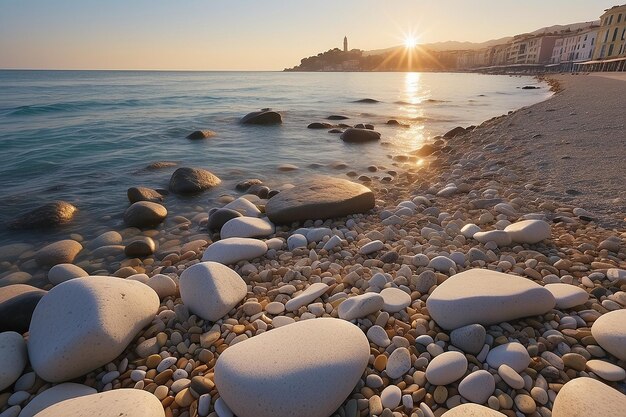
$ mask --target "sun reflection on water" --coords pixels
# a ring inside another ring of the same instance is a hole
[[[425,139],[425,127],[423,121],[425,119],[423,103],[428,97],[423,90],[422,81],[421,83],[422,74],[418,72],[407,72],[404,78],[404,89],[401,95],[399,109],[401,113],[410,125],[410,127],[398,133],[397,144],[405,150],[412,150],[421,147]]]

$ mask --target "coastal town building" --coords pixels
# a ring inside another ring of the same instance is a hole
[[[601,17],[601,27],[599,33],[598,45],[595,50],[594,59],[612,59],[626,56],[626,5],[616,6],[606,10]]]
[[[507,65],[537,65],[549,63],[555,43],[558,37],[557,35],[520,35],[515,37],[508,51]]]
[[[548,67],[552,66],[561,71],[571,71],[575,69],[579,63],[585,62],[592,59],[598,35],[598,27],[591,27],[572,33],[565,33],[557,39],[554,46],[550,63]]]

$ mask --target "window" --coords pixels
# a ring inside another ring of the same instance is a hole
[[[613,16],[612,14],[609,18],[608,25],[611,25],[613,21]]]
[[[585,41],[587,41],[588,37],[588,35],[585,35],[584,40]]]
[[[620,12],[619,16],[618,14],[617,23],[620,23],[622,18],[622,14]]]
[[[608,51],[608,55],[606,56],[610,57],[612,55],[614,47],[614,44],[611,44]]]
[[[591,39],[591,45],[593,46],[595,41],[595,37]]]
[[[606,45],[602,45],[599,56],[599,58],[603,58],[605,55]]]
[[[608,40],[609,32],[608,28],[605,34],[604,41],[602,42],[606,43]]]
[[[618,32],[619,32],[619,28],[615,28],[614,33],[612,39],[613,43],[617,38]]]
[[[622,32],[621,39],[621,40],[625,40],[626,38],[626,28],[624,28]]]

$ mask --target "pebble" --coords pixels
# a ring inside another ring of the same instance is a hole
[[[589,298],[588,293],[583,289],[573,285],[561,283],[546,284],[544,287],[552,293],[556,301],[556,308],[563,309],[569,309],[585,303]]]
[[[436,270],[436,271],[448,273],[451,268],[456,268],[456,263],[451,259],[444,256],[437,256],[429,261],[428,267]]]
[[[367,332],[367,336],[370,341],[376,345],[382,347],[387,347],[391,342],[386,331],[382,327],[378,325],[374,325],[369,328]]]
[[[511,342],[496,347],[490,350],[486,359],[490,367],[497,369],[503,364],[507,365],[517,372],[522,372],[527,368],[531,361],[531,359],[526,349],[522,344],[515,342]]]
[[[450,340],[453,345],[461,349],[465,352],[476,355],[481,351],[485,343],[486,331],[482,325],[478,324],[471,324],[453,330],[450,334]]]
[[[612,311],[602,315],[594,322],[591,328],[591,333],[599,345],[605,350],[622,360],[626,362],[626,309]]]
[[[383,299],[384,304],[382,309],[390,313],[395,313],[403,310],[411,304],[411,296],[404,291],[400,289],[396,288],[385,288],[380,293]]]
[[[607,381],[615,382],[620,381],[626,379],[626,370],[618,366],[608,362],[594,359],[586,362],[586,369],[594,373],[603,379]]]
[[[18,333],[10,331],[0,333],[0,392],[18,380],[28,361],[26,344],[23,337]]]
[[[290,251],[293,251],[294,249],[301,248],[306,248],[308,243],[306,236],[305,236],[301,234],[292,234],[287,240],[287,244]]]
[[[493,393],[495,389],[495,381],[492,375],[487,370],[477,370],[479,371],[472,372],[461,381],[458,387],[459,394],[468,400],[475,403],[482,404],[486,402]]]
[[[202,261],[204,262],[209,261],[218,262],[226,265],[233,264],[243,260],[250,260],[261,257],[266,253],[268,249],[266,244],[262,241],[250,238],[236,238],[231,238],[223,239],[213,243],[206,248],[203,254]]]
[[[506,364],[503,364],[498,367],[498,374],[507,385],[514,389],[522,389],[525,384],[524,379],[512,368]]]
[[[380,396],[382,404],[384,408],[394,409],[400,405],[402,394],[400,388],[395,385],[390,385],[382,391]]]
[[[384,305],[384,299],[380,294],[372,293],[368,293],[357,296],[350,297],[341,303],[338,308],[338,317],[345,320],[351,320],[364,317],[368,315],[376,312],[382,309]]]
[[[364,255],[368,255],[381,250],[385,247],[382,241],[378,240],[373,241],[366,244],[360,248],[359,252]]]
[[[329,288],[328,284],[320,283],[314,283],[309,286],[297,296],[288,301],[285,305],[285,309],[288,311],[293,311],[297,310],[301,307],[306,305],[310,303],[325,293]]]
[[[409,371],[411,367],[411,359],[409,349],[402,347],[394,350],[389,357],[387,361],[385,369],[387,376],[392,379],[396,379],[399,378]]]
[[[456,381],[462,377],[467,370],[468,361],[462,353],[454,351],[448,351],[437,356],[430,361],[426,370],[426,377],[429,382],[434,385],[446,385]]]

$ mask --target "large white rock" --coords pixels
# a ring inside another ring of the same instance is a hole
[[[384,301],[383,310],[391,313],[395,313],[403,310],[411,304],[411,296],[404,291],[398,288],[384,288],[380,293]]]
[[[609,362],[600,360],[590,360],[586,362],[586,368],[600,377],[605,380],[615,382],[624,380],[626,377],[626,372],[623,368]]]
[[[509,225],[503,230],[510,235],[512,241],[518,243],[534,244],[550,238],[551,232],[550,224],[542,220],[523,220]]]
[[[254,217],[260,217],[261,213],[257,206],[245,198],[241,197],[225,205],[223,208],[234,210],[240,212],[243,216]]]
[[[263,256],[267,251],[267,245],[262,241],[250,238],[227,238],[213,243],[206,248],[203,254],[202,261],[212,261],[221,263],[227,265],[236,263],[242,260],[251,260]]]
[[[165,413],[161,402],[152,394],[146,391],[135,389],[117,389],[100,393],[82,396],[62,401],[51,406],[36,414],[37,417],[66,417],[71,416],[76,417],[99,416],[147,417],[164,417]]]
[[[26,365],[28,360],[26,348],[26,344],[22,336],[16,332],[11,331],[0,333],[0,392],[12,385],[20,376]]]
[[[601,347],[618,358],[622,360],[626,361],[626,309],[622,309],[609,312],[600,316],[593,324],[591,330],[592,335]]]
[[[469,324],[478,323],[484,325],[488,325],[525,317],[543,314],[551,310],[555,305],[555,300],[550,291],[528,279],[518,276],[478,268],[465,271],[448,278],[433,291],[427,301],[427,307],[432,318],[444,329],[454,329]]]
[[[71,279],[88,276],[89,274],[81,268],[77,266],[72,264],[65,263],[63,264],[58,264],[52,267],[48,273],[48,279],[51,284],[56,285]]]
[[[188,306],[190,311],[204,319],[215,322],[224,316],[247,295],[247,285],[238,273],[226,266],[216,262],[200,262],[184,270],[180,277],[179,283],[181,298],[184,304]]]
[[[461,228],[461,233],[464,237],[469,238],[473,238],[474,234],[481,231],[480,227],[472,223],[471,223],[464,225],[462,229]]]
[[[426,369],[425,375],[427,380],[433,385],[446,385],[456,381],[462,377],[467,370],[468,362],[464,354],[456,351],[447,351],[436,356],[430,361]]]
[[[82,384],[72,383],[63,383],[54,386],[42,392],[34,397],[23,409],[20,414],[20,417],[32,417],[44,409],[62,401],[69,399],[97,393],[96,389]]]
[[[473,236],[474,239],[484,244],[491,241],[495,243],[498,247],[502,247],[509,246],[512,242],[511,237],[509,233],[502,230],[491,230],[487,231],[476,232]]]
[[[487,407],[481,405],[468,403],[469,404],[462,404],[451,409],[443,414],[442,417],[506,417],[506,415]]]
[[[220,237],[223,239],[234,237],[248,238],[257,237],[265,237],[274,233],[275,227],[270,221],[264,218],[250,217],[237,217],[226,222],[222,227],[220,231]]]
[[[568,309],[585,303],[589,299],[589,295],[585,290],[574,285],[562,283],[554,283],[543,286],[552,293],[556,301],[556,308]]]
[[[338,308],[338,317],[345,320],[351,320],[364,317],[382,309],[384,305],[384,299],[380,294],[372,293],[367,293],[361,295],[350,297],[342,302],[341,303]]]
[[[486,360],[490,367],[497,369],[503,364],[506,364],[518,373],[523,371],[527,368],[531,361],[530,355],[526,349],[522,344],[515,342],[511,342],[496,347],[489,351]]]
[[[460,394],[469,401],[480,404],[487,402],[488,398],[492,395],[495,389],[495,381],[492,374],[485,370],[479,370],[474,372],[473,372],[464,378],[460,383],[458,389]]]
[[[352,391],[366,368],[370,352],[368,340],[359,328],[346,321],[330,318],[321,318],[301,321],[263,333],[229,347],[219,356],[215,368],[215,383],[221,397],[237,417],[266,417],[289,416],[327,417],[335,411]]]
[[[609,270],[608,268],[606,275],[609,280],[613,282],[618,284],[622,283],[626,283],[626,270],[622,269],[614,268],[610,268]]]
[[[76,378],[111,361],[120,355],[141,329],[153,320],[159,307],[159,296],[149,287],[137,281],[104,276],[93,276],[86,278],[79,278],[67,281],[52,288],[40,301],[34,311],[30,325],[28,349],[31,364],[37,375],[50,382],[60,382]]]
[[[573,379],[566,383],[560,390],[554,402],[552,413],[552,417],[586,417],[593,416],[612,417],[623,416],[626,409],[626,395],[597,380],[586,377],[582,377]]]
[[[428,266],[429,267],[441,272],[448,273],[451,268],[456,268],[456,262],[453,260],[445,256],[438,256],[429,261]]]
[[[298,295],[290,300],[285,304],[285,309],[288,311],[293,311],[297,310],[301,307],[308,304],[323,294],[328,290],[329,286],[324,283],[313,283]]]

